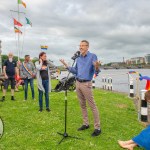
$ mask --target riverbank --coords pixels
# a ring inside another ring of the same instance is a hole
[[[109,91],[104,91],[99,89],[95,89],[94,92],[95,100],[100,113],[102,132],[100,136],[94,138],[90,136],[93,131],[93,118],[92,113],[89,107],[88,108],[90,124],[90,128],[88,130],[81,132],[77,131],[77,128],[81,126],[82,122],[81,110],[80,109],[76,94],[75,92],[68,92],[68,116],[67,131],[69,135],[75,136],[85,139],[83,140],[78,140],[69,138],[63,141],[60,146],[56,144],[62,139],[56,132],[64,132],[64,92],[56,93],[50,93],[50,98],[51,112],[49,113],[45,111],[41,113],[38,112],[38,101],[31,101],[31,93],[29,93],[29,100],[25,102],[23,100],[23,91],[21,86],[20,88],[20,92],[15,93],[16,97],[16,101],[10,101],[10,92],[8,92],[6,97],[6,101],[0,104],[0,115],[4,121],[5,127],[5,131],[3,136],[0,142],[0,149],[5,150],[16,150],[20,149],[25,150],[64,150],[78,150],[76,149],[88,150],[92,149],[97,150],[118,150],[122,149],[118,146],[117,141],[119,139],[125,140],[131,138],[140,132],[144,128],[140,124],[137,119],[137,113],[133,101],[123,94],[117,93],[113,93]],[[58,81],[54,80],[53,79],[52,83],[53,89]],[[38,92],[36,88],[36,99],[38,99]],[[3,96],[1,91],[0,96]],[[140,150],[140,148],[135,149]]]
[[[106,69],[104,70],[111,69],[150,69],[150,65],[138,65],[140,66],[136,65],[132,65],[134,66],[101,66],[101,69]]]

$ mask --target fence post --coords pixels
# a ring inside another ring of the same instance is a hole
[[[110,89],[112,92],[112,78],[110,76],[108,79],[108,87],[107,87],[109,91]]]
[[[134,97],[134,86],[133,79],[131,77],[129,80],[130,93],[129,97],[130,95],[130,97]]]
[[[105,76],[105,83],[104,81],[105,85],[105,91],[107,88],[107,78]]]
[[[144,122],[148,122],[148,107],[146,106],[148,106],[146,101],[145,100],[144,96],[145,98],[145,92],[148,90],[141,90],[141,94],[140,99],[141,103],[140,116],[140,121]]]
[[[95,78],[93,78],[92,81],[92,88],[95,89]]]
[[[104,90],[104,85],[105,83],[104,82],[105,78],[103,76],[102,78],[102,87]]]

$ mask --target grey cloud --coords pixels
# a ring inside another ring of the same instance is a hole
[[[27,4],[26,15],[33,23],[33,27],[27,26],[26,31],[24,42],[24,48],[21,52],[21,56],[23,56],[27,53],[34,57],[37,57],[40,50],[40,45],[48,45],[49,47],[47,54],[49,58],[51,58],[58,64],[60,58],[64,58],[68,61],[71,61],[71,57],[75,51],[79,49],[78,45],[82,39],[86,39],[90,41],[90,50],[98,55],[99,59],[103,60],[103,62],[117,61],[121,61],[123,57],[129,58],[136,56],[142,56],[149,53],[150,43],[149,45],[150,37],[150,1],[146,0],[139,1],[135,0],[97,0],[93,1],[81,0],[83,1],[75,0],[77,1],[71,0],[50,0],[52,1],[46,0],[41,1],[39,0],[34,0],[30,1],[24,0]],[[7,53],[10,49],[14,49],[14,53],[18,54],[17,53],[16,48],[15,35],[13,32],[13,22],[11,19],[10,9],[17,9],[16,3],[13,1],[6,0],[2,2],[0,8],[0,19],[1,17],[0,26],[0,38],[3,42],[3,53]],[[22,14],[21,18],[21,22],[25,23],[24,17]],[[20,6],[21,12],[26,10]],[[17,16],[13,14],[15,18]]]

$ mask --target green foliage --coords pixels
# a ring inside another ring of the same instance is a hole
[[[76,129],[82,125],[82,119],[81,112],[78,100],[75,92],[68,92],[68,112],[67,127],[67,131],[69,135],[76,136],[84,140],[79,140],[71,138],[65,139],[59,146],[58,143],[62,137],[56,133],[59,132],[64,133],[64,92],[56,93],[54,92],[50,93],[50,104],[51,112],[49,113],[44,110],[42,113],[38,112],[38,91],[36,87],[37,83],[35,82],[36,101],[32,101],[31,97],[30,88],[29,91],[28,101],[23,101],[24,97],[24,93],[22,87],[20,87],[20,92],[15,92],[16,101],[10,101],[10,89],[7,93],[6,99],[4,102],[0,102],[0,115],[4,121],[5,127],[5,131],[3,136],[0,142],[0,149],[3,150],[81,150],[121,150],[117,143],[117,139],[126,140],[130,139],[139,133],[143,128],[137,120],[137,113],[134,106],[133,101],[125,95],[104,91],[98,89],[94,90],[95,101],[100,112],[102,134],[97,137],[91,137],[91,133],[92,133],[94,129],[93,124],[93,116],[91,111],[89,107],[88,107],[90,126],[88,130],[80,132]],[[53,79],[52,83],[54,88],[58,81],[54,80]],[[135,150],[139,150],[142,148],[135,148]],[[3,96],[1,91],[0,96]]]
[[[6,55],[2,55],[2,63],[3,65],[4,61],[8,59],[8,56]],[[18,61],[18,57],[16,56],[14,56],[14,60]],[[23,60],[24,62],[24,58],[20,58],[21,63]]]

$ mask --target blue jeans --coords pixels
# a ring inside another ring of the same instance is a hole
[[[25,100],[27,100],[28,92],[28,84],[30,81],[30,85],[32,94],[32,98],[33,100],[35,96],[34,95],[34,89],[33,78],[30,79],[26,78],[25,80],[24,78],[25,91]]]
[[[49,108],[49,80],[42,80],[42,84],[44,88],[45,92],[44,95],[45,93],[45,98],[46,108]],[[39,90],[39,103],[40,109],[43,109],[43,91]]]

